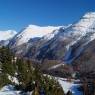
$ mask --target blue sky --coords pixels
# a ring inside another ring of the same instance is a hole
[[[95,11],[95,0],[0,0],[0,30],[14,29],[18,31],[19,31],[24,27],[29,25],[30,24],[34,24],[43,26],[52,25],[56,26],[59,25],[66,25],[72,23],[74,23],[76,21],[83,15],[87,12],[91,11]]]

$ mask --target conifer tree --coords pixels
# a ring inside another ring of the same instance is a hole
[[[10,83],[11,82],[8,78],[9,74],[10,76],[14,76],[15,70],[14,70],[12,62],[13,56],[12,52],[10,51],[8,47],[3,47],[1,48],[0,49],[0,69],[1,69],[0,73],[1,71],[0,76],[0,84],[4,86],[6,84]]]
[[[12,61],[14,57],[13,53],[12,53],[8,47],[2,47],[0,50],[0,61],[2,64],[1,69],[2,67],[2,72],[5,73],[6,73],[13,76],[15,72],[14,65],[12,62]]]
[[[0,87],[1,87],[7,84],[11,84],[12,82],[13,81],[9,80],[8,76],[10,75],[12,77],[16,77],[19,83],[18,85],[17,83],[19,90],[26,91],[26,92],[29,91],[33,91],[33,95],[64,95],[64,92],[59,84],[53,77],[49,76],[47,76],[43,75],[43,74],[40,70],[40,68],[38,64],[34,67],[32,65],[30,61],[28,60],[26,60],[22,58],[17,58],[16,62],[13,61],[14,57],[14,56],[10,50],[9,48],[2,47],[0,50],[0,69],[1,67],[0,76]]]
[[[30,88],[32,84],[33,86],[32,72],[32,68],[30,64],[31,63],[28,63],[21,58],[22,59],[17,59],[16,64],[17,78],[19,82],[19,83],[22,87],[23,90],[26,90],[27,89],[28,91],[27,87],[30,89],[28,90],[33,89],[31,88]]]

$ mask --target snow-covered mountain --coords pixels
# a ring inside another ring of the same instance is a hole
[[[90,12],[88,13],[87,13],[82,17],[77,22],[66,27],[63,26],[55,27],[50,26],[46,27],[42,27],[34,25],[29,25],[29,26],[25,28],[14,37],[12,39],[9,44],[9,45],[13,50],[16,54],[19,54],[26,57],[35,58],[39,60],[48,59],[56,60],[60,60],[65,63],[71,63],[77,59],[80,58],[81,54],[86,53],[83,51],[88,50],[91,52],[92,52],[92,47],[89,49],[87,49],[89,43],[93,43],[91,42],[95,40],[95,12]],[[93,44],[90,45],[93,46]]]
[[[5,31],[0,31],[0,41],[3,40],[7,40],[13,37],[17,32],[13,30],[9,30]]]
[[[0,46],[4,46],[8,45],[11,39],[15,36],[17,32],[13,30],[8,30],[6,31],[0,31]]]
[[[50,33],[59,28],[60,27],[55,27],[51,26],[43,27],[35,25],[29,25],[29,26],[25,28],[15,36],[12,40],[11,45],[14,46],[18,46],[28,42],[30,39],[38,37],[43,37],[45,35]]]
[[[41,47],[37,54],[37,58],[39,59],[41,58],[45,58],[54,59],[63,60],[67,63],[70,63],[80,55],[83,51],[85,46],[93,40],[95,39],[95,12],[91,12],[87,13],[77,22],[73,24],[65,29],[61,28],[57,31],[60,31],[48,42],[43,45],[42,48]]]

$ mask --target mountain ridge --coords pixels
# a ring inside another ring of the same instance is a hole
[[[43,27],[35,25],[30,25],[22,30],[22,31],[18,33],[10,40],[9,45],[9,46],[16,54],[31,58],[34,58],[40,60],[44,59],[61,60],[65,62],[66,63],[72,63],[75,59],[79,57],[84,50],[87,45],[95,39],[95,12],[89,12],[82,16],[80,20],[75,23],[68,26],[61,26],[55,27],[51,26]],[[38,30],[40,34],[36,34],[38,33]],[[35,34],[32,33],[36,32],[35,33]],[[30,33],[31,31],[31,35]]]

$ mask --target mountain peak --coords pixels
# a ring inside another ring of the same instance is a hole
[[[29,24],[27,28],[33,28],[38,27],[40,26],[36,25],[31,24],[30,26]]]
[[[0,31],[0,36],[1,34],[0,38],[0,42],[2,40],[7,40],[13,37],[17,32],[14,30],[8,30],[6,31]]]
[[[83,18],[90,19],[95,19],[95,12],[90,12],[86,13],[83,17]]]
[[[94,15],[95,15],[95,12],[88,12],[84,15],[91,15],[89,16]]]
[[[15,36],[16,37],[12,39],[16,39],[14,42],[14,44],[18,45],[17,46],[28,42],[31,38],[40,37],[42,37],[52,32],[57,29],[59,29],[59,25],[58,27],[52,26],[41,26],[33,25],[29,25],[25,28]]]

